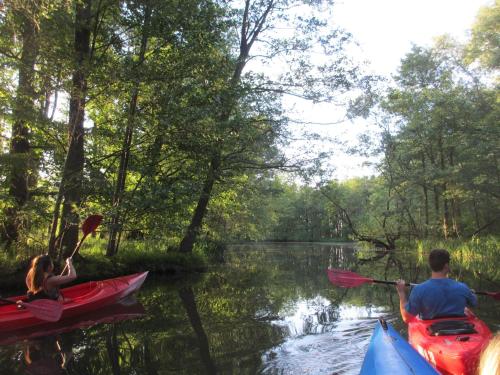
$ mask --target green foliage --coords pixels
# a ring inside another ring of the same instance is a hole
[[[199,268],[205,265],[204,259],[202,253],[189,255],[180,254],[174,251],[174,243],[176,242],[162,238],[155,240],[146,241],[138,240],[125,240],[121,247],[122,250],[114,258],[108,258],[104,257],[106,245],[106,240],[97,238],[92,240],[80,250],[84,260],[78,266],[86,267],[87,259],[93,268],[88,270],[91,275],[99,275],[99,269],[106,269],[110,272],[126,273],[129,272],[138,272],[148,270],[159,273],[166,272],[176,266],[193,269]]]
[[[15,258],[10,256],[5,252],[0,252],[0,272],[4,275],[9,275],[14,273],[17,269],[18,263],[18,259]]]
[[[416,242],[417,246],[421,254],[423,249],[430,250],[434,248],[444,248],[451,252],[452,272],[459,278],[463,272],[471,273],[475,277],[480,277],[490,281],[500,280],[500,271],[497,266],[500,261],[500,239],[495,236],[487,236],[485,237],[475,237],[469,240],[457,239],[444,241],[430,240],[421,240]],[[425,262],[427,262],[427,258],[422,257]]]
[[[440,38],[432,48],[414,47],[403,60],[396,79],[385,92],[375,92],[373,76],[359,79],[359,72],[343,51],[351,37],[328,23],[330,1],[258,1],[246,11],[242,3],[205,0],[129,0],[121,2],[106,0],[92,3],[91,53],[84,68],[87,85],[84,180],[81,204],[74,207],[81,216],[97,212],[116,218],[124,256],[140,263],[132,254],[171,254],[186,234],[205,186],[210,183],[206,208],[196,229],[201,239],[194,252],[205,260],[219,258],[223,243],[234,241],[326,241],[367,237],[387,242],[403,239],[464,236],[498,231],[498,95],[493,72],[498,49],[494,36],[499,3],[481,11],[468,46],[461,46],[446,38]],[[25,258],[45,251],[67,149],[67,98],[72,88],[75,7],[73,2],[61,0],[30,3],[10,0],[0,12],[0,188],[0,221],[5,223],[16,200],[10,184],[10,172],[25,166],[29,192],[27,202],[16,207],[15,218],[20,237],[7,251]],[[282,100],[286,94],[314,101],[329,101],[357,86],[365,88],[368,96],[359,100],[359,115],[367,116],[371,107],[382,114],[384,128],[379,148],[383,154],[379,177],[327,183],[320,187],[303,186],[287,181],[277,170],[306,171],[311,160],[290,161],[283,155],[289,136],[286,126],[289,114],[283,112]],[[30,67],[20,56],[29,43],[21,37],[27,21],[35,23],[37,48],[29,95],[20,95],[19,73]],[[11,130],[19,119],[28,122],[29,154],[15,155],[9,152]],[[266,65],[279,61],[284,73],[274,78],[245,65],[252,59]],[[128,156],[123,191],[117,192],[120,161],[125,152]],[[100,258],[108,229],[103,224],[101,240],[90,253]],[[32,109],[18,114],[15,107],[29,96]],[[258,27],[258,34],[240,32],[251,25]],[[479,67],[469,63],[476,58],[485,64]],[[319,47],[328,58],[317,59]],[[286,28],[290,33],[277,33]]]
[[[382,144],[385,154],[382,171],[390,187],[399,197],[400,203],[407,211],[406,217],[410,220],[407,231],[417,236],[432,234],[444,236],[470,234],[484,229],[483,225],[495,225],[487,229],[492,233],[497,226],[498,211],[493,206],[485,207],[481,203],[498,200],[493,182],[499,177],[495,166],[498,156],[498,148],[494,139],[499,129],[490,119],[498,113],[496,96],[488,85],[481,85],[476,81],[467,81],[459,78],[464,66],[456,61],[449,43],[442,41],[434,49],[415,48],[403,61],[400,74],[397,78],[398,86],[390,89],[381,107],[399,123],[397,132],[386,132]],[[470,70],[469,75],[476,74]],[[477,152],[480,144],[481,152]]]
[[[216,256],[220,256],[220,244],[208,243],[202,242],[193,254],[181,254],[173,250],[175,241],[161,239],[154,241],[125,240],[122,246],[122,250],[114,258],[105,257],[106,239],[89,238],[79,251],[80,255],[75,257],[75,267],[77,271],[79,281],[102,279],[116,276],[144,271],[150,271],[155,274],[177,277],[183,273],[194,272],[204,269],[209,261],[215,261]],[[2,287],[14,290],[23,290],[25,274],[31,258],[42,253],[41,248],[36,247],[19,250],[15,255],[5,252],[0,252],[0,271],[5,277]]]
[[[472,37],[466,49],[466,61],[471,62],[478,59],[483,66],[492,69],[498,69],[500,66],[500,42],[498,36],[500,32],[500,2],[495,0],[491,6],[482,7],[478,15],[472,30]]]

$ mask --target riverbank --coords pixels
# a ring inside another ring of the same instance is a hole
[[[109,278],[148,270],[152,275],[156,274],[173,280],[195,273],[204,272],[210,263],[222,260],[225,247],[223,243],[206,241],[198,245],[192,254],[182,254],[175,251],[171,243],[167,241],[125,241],[122,245],[120,252],[112,258],[105,257],[106,243],[104,239],[90,238],[84,245],[75,261],[79,282]],[[401,245],[401,249],[417,253],[417,259],[421,262],[426,264],[428,251],[433,248],[444,248],[449,250],[452,256],[453,268],[459,274],[466,269],[470,272],[475,273],[494,283],[500,283],[500,270],[497,266],[500,262],[500,239],[492,236],[463,241],[459,239],[447,240],[437,240],[427,239]],[[32,248],[13,256],[0,252],[0,272],[2,276],[2,282],[0,288],[4,295],[9,295],[24,291],[24,278],[32,257],[43,252],[43,249],[36,249]]]
[[[173,280],[184,277],[189,274],[203,272],[209,263],[221,258],[223,251],[223,245],[216,243],[204,243],[198,246],[192,254],[184,254],[174,251],[172,247],[161,241],[154,242],[146,241],[128,241],[123,244],[120,252],[111,258],[105,256],[106,240],[94,238],[89,240],[75,257],[74,262],[78,275],[78,282],[104,279],[149,270],[151,275],[159,275]],[[0,290],[4,295],[9,295],[24,291],[24,281],[31,259],[36,255],[43,253],[43,249],[35,249],[31,248],[14,256],[0,252],[0,272],[2,279]]]

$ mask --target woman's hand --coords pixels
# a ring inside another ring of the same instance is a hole
[[[72,257],[70,257],[66,259],[66,263],[68,266],[68,267],[72,265]]]

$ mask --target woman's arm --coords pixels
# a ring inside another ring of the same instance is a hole
[[[54,276],[50,277],[47,281],[47,288],[53,288],[60,285],[67,283],[76,279],[77,278],[77,274],[72,262],[72,258],[66,258],[66,263],[68,267],[68,271],[66,275]]]

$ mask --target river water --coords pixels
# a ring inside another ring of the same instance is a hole
[[[414,282],[423,281],[428,275],[424,257],[411,253],[397,252],[389,254],[357,250],[353,244],[266,243],[232,246],[225,254],[223,264],[213,266],[206,272],[190,279],[175,282],[149,277],[137,297],[137,302],[131,300],[122,306],[114,306],[67,325],[45,337],[16,341],[4,335],[0,340],[0,374],[79,374],[83,375],[120,374],[358,374],[377,318],[382,316],[405,335],[405,328],[399,316],[397,295],[393,286],[367,284],[353,289],[342,289],[329,283],[326,272],[327,267],[349,269],[368,277],[391,280],[402,278]],[[495,331],[500,330],[500,319],[497,302],[482,296],[476,312]],[[481,280],[470,271],[456,267],[455,275],[476,289],[487,290],[499,285],[492,281]]]

